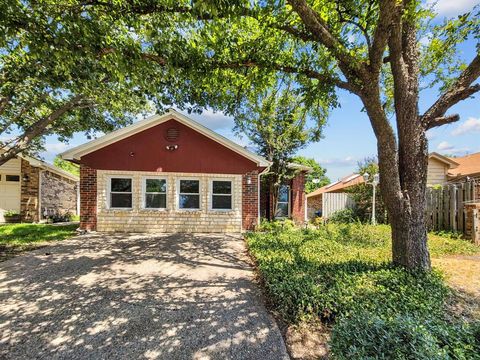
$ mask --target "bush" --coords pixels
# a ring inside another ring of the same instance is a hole
[[[450,293],[440,274],[436,272],[413,272],[394,267],[391,263],[390,227],[386,225],[374,226],[357,223],[351,224],[330,223],[317,229],[282,228],[279,224],[270,224],[273,230],[260,233],[251,233],[246,237],[251,254],[255,257],[269,297],[276,312],[288,323],[296,323],[300,321],[319,321],[333,325],[332,349],[338,358],[381,358],[414,359],[418,351],[426,359],[448,358],[463,359],[472,359],[480,341],[480,327],[466,324],[458,320],[447,319],[445,315],[446,301]],[[460,239],[430,235],[430,248],[434,254],[451,253],[454,249],[460,253],[479,253],[479,248]],[[415,348],[410,356],[411,347]]]
[[[274,232],[287,231],[295,229],[296,227],[295,223],[292,220],[288,219],[269,221],[263,218],[258,228],[258,231],[263,232]]]
[[[339,210],[333,213],[328,219],[330,222],[337,223],[350,223],[359,222],[359,219],[354,209],[348,208],[347,209]]]
[[[332,355],[336,359],[377,359],[381,358],[396,359],[428,360],[437,359],[480,359],[480,350],[479,345],[474,336],[474,326],[469,324],[463,326],[453,325],[446,322],[436,322],[426,319],[408,315],[401,315],[391,318],[386,318],[367,312],[363,312],[341,319],[332,331],[331,344]]]

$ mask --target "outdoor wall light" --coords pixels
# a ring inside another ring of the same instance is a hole
[[[28,182],[29,180],[29,176],[26,174],[24,174],[22,178],[23,183],[24,182]]]
[[[168,151],[173,151],[177,149],[178,149],[178,145],[174,144],[176,145],[167,145],[166,148]]]
[[[247,176],[246,181],[247,184],[250,185],[252,184],[252,181],[251,176]]]
[[[134,152],[130,152],[129,156],[130,154],[130,157],[134,157],[135,155],[135,153]]]

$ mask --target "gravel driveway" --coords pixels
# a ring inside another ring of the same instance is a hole
[[[254,275],[247,256],[244,242],[239,235],[210,235],[171,234],[159,235],[91,234],[82,236],[11,259],[0,264],[0,358],[14,359],[105,359],[109,358],[180,359],[289,359],[277,325],[266,310],[259,290],[253,279]]]

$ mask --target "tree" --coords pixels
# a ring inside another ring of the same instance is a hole
[[[153,27],[169,24],[171,31],[145,33],[144,49],[156,54],[156,62],[165,66],[179,66],[187,70],[194,94],[203,93],[212,106],[231,112],[240,98],[250,92],[259,93],[269,86],[268,78],[288,73],[294,77],[297,90],[303,95],[303,104],[307,109],[320,99],[331,107],[336,105],[336,89],[342,89],[358,96],[362,102],[376,136],[383,197],[387,207],[392,226],[392,251],[394,263],[408,268],[429,269],[430,263],[425,222],[425,201],[428,143],[425,134],[428,129],[457,121],[459,115],[447,115],[448,110],[457,103],[470,97],[480,90],[480,84],[474,84],[480,75],[480,56],[478,52],[468,64],[455,60],[457,44],[470,37],[480,38],[478,9],[438,26],[431,24],[432,14],[417,0],[347,0],[342,2],[297,0],[253,2],[249,1],[181,1],[174,4],[168,1],[138,1],[131,3],[121,3],[117,6],[98,2],[107,11],[114,9],[131,14],[140,14]],[[422,114],[419,109],[420,79],[439,89],[440,95]],[[181,44],[173,54],[168,47],[174,43]],[[424,36],[429,44],[420,46],[419,38]],[[394,121],[389,120],[389,111],[393,111]]]
[[[307,194],[326,185],[330,184],[330,179],[326,175],[326,170],[313,158],[309,158],[301,156],[296,156],[292,158],[292,162],[308,166],[313,169],[306,177],[305,190]]]
[[[175,87],[171,88],[173,74],[165,72],[152,60],[155,56],[142,51],[140,39],[131,31],[134,21],[115,13],[96,12],[94,8],[83,11],[88,2],[46,0],[36,1],[5,0],[0,3],[0,94],[0,137],[4,139],[0,144],[0,165],[22,152],[34,153],[41,149],[46,135],[56,134],[60,141],[66,141],[76,132],[86,132],[88,136],[100,132],[107,132],[132,122],[140,113],[151,112],[156,104],[158,109],[175,104],[182,106],[182,99],[174,99]]]
[[[288,167],[292,160],[293,155],[311,141],[318,141],[321,136],[321,130],[324,123],[323,111],[321,107],[309,109],[304,108],[301,101],[296,94],[289,79],[285,77],[271,90],[259,94],[253,93],[252,97],[247,97],[237,108],[234,113],[236,125],[235,130],[238,135],[246,136],[255,147],[256,151],[272,163],[269,171],[262,178],[268,186],[274,209],[276,209],[280,187],[295,175],[295,171]],[[274,214],[269,214],[272,219]]]
[[[365,183],[361,183],[353,186],[347,189],[355,203],[355,212],[357,217],[363,222],[370,222],[372,217],[372,209],[373,187],[371,184]],[[357,173],[362,175],[367,174],[369,179],[373,179],[374,175],[379,173],[378,161],[376,157],[368,157],[357,164]],[[382,184],[378,183],[375,199],[376,209],[376,219],[377,223],[387,223],[386,208],[381,195],[382,188]]]
[[[55,156],[53,163],[56,167],[72,174],[78,176],[80,175],[80,170],[78,165],[68,161],[64,160],[59,156]]]
[[[480,39],[480,15],[478,9],[439,25],[432,22],[433,14],[418,0],[348,0],[337,2],[322,0],[251,1],[242,0],[228,1],[199,0],[195,1],[144,0],[124,1],[70,0],[65,7],[89,19],[106,16],[113,21],[123,20],[124,28],[137,45],[134,53],[113,51],[133,61],[142,59],[156,66],[157,78],[148,77],[148,90],[155,86],[165,89],[163,74],[168,75],[168,89],[174,89],[173,98],[186,104],[206,105],[233,114],[237,105],[254,93],[259,94],[276,85],[274,80],[287,74],[294,79],[294,88],[307,110],[321,103],[324,110],[337,106],[336,91],[341,88],[357,96],[362,102],[376,136],[383,196],[392,226],[392,251],[394,263],[408,268],[430,269],[425,220],[425,201],[428,141],[425,134],[428,129],[457,121],[459,116],[447,114],[450,108],[461,101],[470,98],[480,90],[480,84],[475,83],[480,75],[480,57],[478,50],[469,62],[463,63],[457,56],[457,45],[469,38]],[[438,99],[421,113],[419,107],[420,83],[436,87],[440,93]]]

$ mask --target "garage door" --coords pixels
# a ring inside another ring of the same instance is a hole
[[[0,223],[4,221],[3,213],[8,210],[20,211],[20,204],[21,184],[20,180],[21,176],[21,167],[19,159],[14,159],[9,161],[0,167]]]

